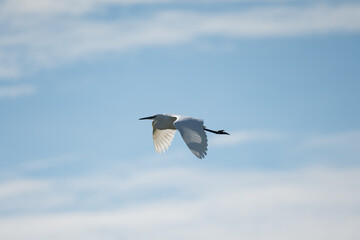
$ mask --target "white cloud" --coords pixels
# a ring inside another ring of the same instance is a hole
[[[14,85],[16,86],[12,86],[0,87],[0,99],[3,98],[14,98],[23,96],[30,95],[34,94],[36,92],[36,88],[34,86],[30,85]]]
[[[0,25],[5,29],[0,36],[0,50],[6,59],[13,55],[12,67],[0,70],[3,77],[17,75],[26,68],[39,68],[57,65],[66,62],[85,58],[99,53],[120,52],[125,50],[156,46],[163,46],[181,44],[191,42],[204,37],[218,36],[239,38],[244,37],[261,37],[344,32],[360,31],[360,4],[332,5],[311,5],[299,8],[278,6],[229,11],[205,12],[196,10],[184,11],[179,11],[174,8],[148,12],[137,17],[113,18],[109,20],[97,20],[88,16],[89,14],[96,13],[102,9],[106,13],[106,9],[112,4],[124,4],[128,1],[108,1],[104,2],[94,1],[79,1],[75,2],[42,0],[35,4],[31,1],[22,2],[14,1],[5,1],[4,6],[0,12]],[[137,1],[142,4],[148,1]]]
[[[26,208],[14,215],[1,215],[0,220],[0,239],[26,239],[94,239],[247,239],[253,240],[264,239],[356,239],[360,237],[360,232],[357,227],[360,223],[360,216],[357,210],[360,206],[360,195],[357,184],[360,180],[360,169],[310,169],[286,171],[232,171],[226,170],[208,171],[183,168],[164,169],[136,171],[127,176],[119,177],[115,175],[99,184],[99,177],[89,176],[80,180],[93,186],[91,195],[91,189],[78,184],[76,179],[60,179],[45,192],[56,192],[61,196],[66,193],[70,195],[80,195],[86,193],[85,198],[76,197],[75,205],[64,212],[54,205],[53,211],[45,211],[37,204],[32,204],[37,208],[26,215]],[[108,200],[119,192],[123,194],[109,209]],[[33,208],[30,202],[37,202],[36,198],[28,196],[29,208]],[[176,191],[181,195],[176,198],[171,197],[171,191]],[[132,187],[121,189],[115,187],[128,184]],[[104,196],[91,204],[95,196]],[[47,195],[33,193],[47,200]],[[123,198],[130,196],[130,200],[124,204]],[[2,202],[1,207],[3,212],[7,202]],[[153,195],[149,199],[146,195]],[[77,204],[83,207],[78,209]]]

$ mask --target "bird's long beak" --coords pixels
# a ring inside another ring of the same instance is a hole
[[[141,118],[138,120],[148,120],[153,119],[157,116],[155,115],[153,116]]]

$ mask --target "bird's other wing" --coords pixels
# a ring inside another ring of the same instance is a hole
[[[178,117],[176,121],[174,122],[174,126],[177,128],[181,135],[183,139],[193,154],[200,159],[205,157],[207,149],[207,137],[205,132],[203,128],[203,121],[204,120],[187,117],[180,116],[182,117]]]
[[[168,149],[171,144],[175,134],[176,130],[170,129],[162,130],[156,129],[153,125],[153,139],[154,145],[156,152],[160,153],[164,152]]]

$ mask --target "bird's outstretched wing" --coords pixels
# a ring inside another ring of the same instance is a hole
[[[177,128],[181,135],[183,139],[193,154],[200,159],[205,157],[207,149],[207,137],[205,131],[204,132],[203,120],[199,119],[190,118],[190,117],[179,116],[175,122],[174,121],[174,126]]]
[[[164,152],[168,149],[171,144],[175,134],[176,130],[170,129],[162,130],[156,129],[153,125],[153,139],[154,145],[156,152],[160,153]]]

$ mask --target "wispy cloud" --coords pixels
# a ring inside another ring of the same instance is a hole
[[[8,66],[0,66],[0,80],[3,79],[13,79],[19,76],[19,71],[16,67]],[[2,61],[0,61],[1,63],[5,63]]]
[[[33,94],[36,92],[36,88],[34,86],[30,85],[14,85],[16,86],[12,86],[0,87],[0,99],[3,98],[15,98]]]
[[[86,1],[80,0],[65,0],[61,1],[51,0],[39,0],[35,3],[30,0],[5,0],[1,3],[4,10],[9,15],[15,14],[36,15],[40,14],[45,15],[63,14],[76,15],[80,15],[88,13],[88,12],[97,11],[102,8],[106,8],[108,6],[140,6],[138,5],[145,6],[154,5],[183,3],[190,5],[195,3],[207,5],[209,4],[220,3],[224,4],[229,3],[258,2],[269,3],[290,2],[293,0],[210,0],[205,2],[202,0],[136,0],[90,0]]]
[[[13,54],[7,51],[2,51],[1,47],[0,49],[0,80],[5,79],[13,79],[20,75],[19,69],[18,69],[16,65],[17,65],[16,61],[17,61],[16,57],[12,55]],[[1,38],[1,33],[0,35],[0,40]],[[0,25],[1,27],[1,23]]]
[[[0,200],[4,198],[8,198],[10,197],[22,195],[30,192],[32,193],[37,192],[43,190],[48,190],[48,188],[49,184],[43,181],[36,180],[30,179],[25,179],[21,180],[16,180],[11,182],[1,183],[0,186]]]
[[[19,172],[25,171],[25,172],[41,170],[52,168],[66,164],[72,163],[79,160],[82,157],[78,154],[74,153],[69,153],[63,155],[41,159],[30,161],[23,163],[19,166],[18,165],[17,171],[21,171]]]
[[[305,239],[355,239],[360,237],[360,232],[357,227],[360,222],[360,217],[357,211],[359,207],[360,197],[357,184],[360,180],[360,168],[336,170],[311,168],[300,170],[268,172],[264,171],[214,171],[210,172],[185,168],[179,169],[170,169],[137,171],[128,176],[107,178],[99,185],[98,176],[85,176],[81,181],[92,185],[92,189],[76,184],[77,179],[68,179],[72,184],[63,183],[64,179],[56,180],[51,187],[43,190],[44,193],[57,192],[58,196],[74,196],[75,201],[66,206],[66,212],[57,211],[62,207],[54,205],[50,211],[44,212],[42,207],[34,202],[38,202],[37,196],[47,200],[48,195],[33,191],[36,197],[27,196],[28,208],[33,209],[29,214],[4,215],[0,217],[1,239],[77,239],[81,238],[90,239],[184,239],[217,239],[221,238],[232,239]],[[1,204],[1,213],[16,198],[12,198]],[[115,186],[130,184],[130,188],[119,189]],[[179,195],[176,199],[170,196],[175,189]],[[113,202],[111,209],[107,208],[109,201]],[[27,212],[26,208],[20,208],[22,212]]]
[[[303,143],[304,147],[312,148],[325,147],[340,147],[338,146],[345,147],[356,148],[360,150],[360,131],[358,130],[352,130],[354,131],[336,132],[338,133],[326,134],[318,134],[310,137],[306,139]]]
[[[271,37],[344,32],[356,32],[360,30],[360,4],[330,5],[309,5],[295,8],[284,5],[261,8],[240,9],[231,11],[218,11],[208,12],[191,9],[187,11],[177,10],[175,6],[161,10],[150,10],[145,14],[131,17],[113,17],[107,20],[88,17],[92,14],[106,15],[111,4],[131,4],[127,1],[77,1],[78,5],[68,1],[61,2],[57,1],[43,0],[34,4],[31,0],[15,4],[19,1],[5,1],[0,11],[0,24],[4,30],[0,36],[0,52],[4,57],[0,60],[1,66],[9,56],[16,56],[11,68],[21,73],[24,68],[40,68],[87,57],[97,53],[116,52],[147,47],[175,45],[192,42],[200,38],[217,36],[237,38],[250,37]],[[3,70],[3,77],[14,75],[13,70]],[[144,4],[149,1],[137,1],[137,4]],[[154,1],[159,4],[164,1]]]
[[[357,210],[360,206],[360,193],[357,188],[360,177],[360,167],[356,166],[338,168],[314,167],[315,162],[303,168],[294,168],[286,170],[257,170],[215,169],[183,165],[149,164],[149,159],[144,160],[139,166],[139,160],[117,166],[112,164],[104,168],[103,161],[95,171],[85,171],[75,175],[69,175],[64,173],[37,175],[31,178],[31,172],[35,170],[51,170],[55,172],[52,161],[75,169],[67,163],[77,163],[84,169],[82,162],[73,162],[78,157],[73,154],[66,154],[56,158],[44,159],[15,167],[19,171],[26,171],[10,178],[2,177],[0,183],[0,239],[77,239],[81,238],[92,239],[184,239],[217,239],[221,238],[258,240],[263,239],[356,239],[360,237],[360,232],[357,227],[360,223],[360,216]],[[331,134],[320,134],[305,138],[303,150],[310,149],[311,156],[303,156],[305,161],[313,156],[313,149],[319,149],[322,154],[336,148],[341,148],[358,139],[360,133],[356,130]],[[273,131],[238,131],[229,136],[236,136],[230,142],[217,144],[236,144],[252,141],[276,141],[284,138],[284,133]],[[354,152],[358,145],[350,145]]]
[[[309,156],[308,158],[315,162],[339,162],[339,159],[341,159],[342,164],[358,164],[360,159],[360,130],[352,130],[350,131],[338,132],[334,133],[320,134],[315,134],[304,139],[297,150],[298,153],[306,154]]]

